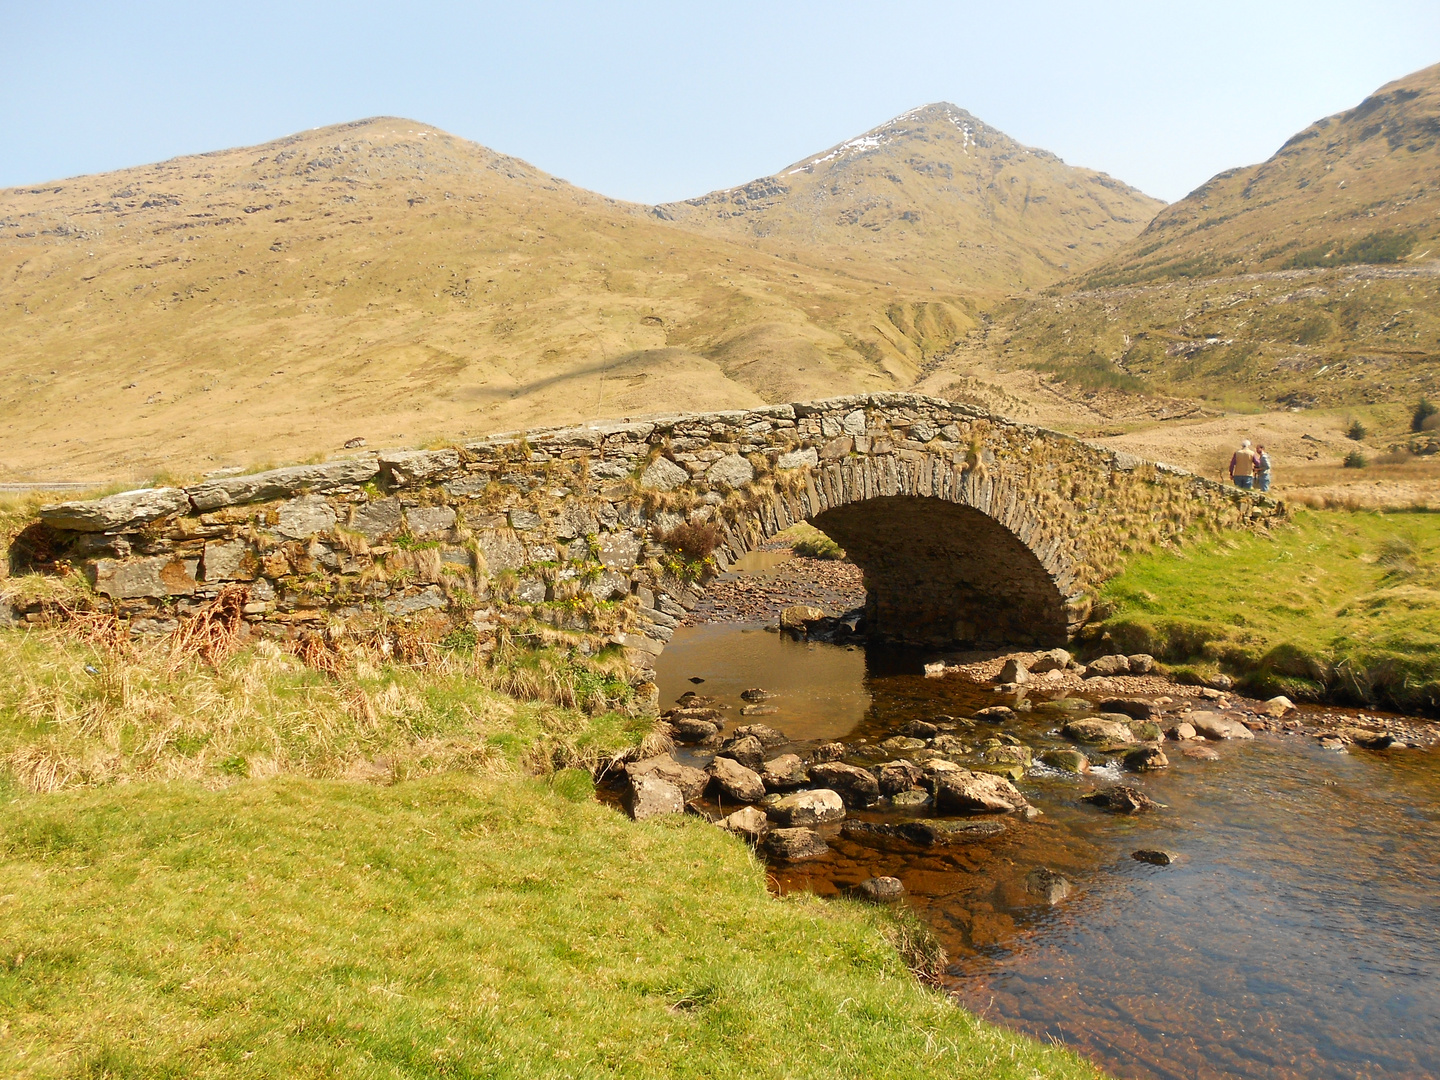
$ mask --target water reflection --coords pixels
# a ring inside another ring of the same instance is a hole
[[[937,931],[955,960],[948,983],[967,1006],[992,1018],[1076,1047],[1122,1077],[1422,1077],[1440,1074],[1440,758],[1433,751],[1325,752],[1308,739],[1261,736],[1252,742],[1215,744],[1220,761],[1196,761],[1172,753],[1172,768],[1134,781],[1168,809],[1134,818],[1114,818],[1078,800],[1098,780],[1033,769],[1019,785],[1046,815],[1033,823],[1007,818],[1007,830],[991,839],[933,849],[828,830],[832,851],[821,859],[774,868],[779,886],[831,894],[879,873],[901,878],[914,908]],[[844,738],[858,755],[911,720],[970,713],[995,701],[986,689],[919,677],[916,654],[872,654],[790,642],[752,628],[718,625],[683,629],[661,658],[659,682],[666,701],[697,687],[739,710],[739,691],[757,685],[775,691],[776,714],[762,718],[797,741]],[[1025,712],[1002,730],[1035,748],[1059,744],[1059,713]],[[1069,898],[1053,908],[1026,888],[1026,875],[1039,865],[1061,872],[1077,886]],[[1129,857],[1139,848],[1164,848],[1180,856],[1173,866],[1155,867]],[[854,819],[893,820],[896,815],[861,811]]]

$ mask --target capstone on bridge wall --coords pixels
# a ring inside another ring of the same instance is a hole
[[[499,627],[537,621],[578,634],[588,647],[618,642],[637,665],[648,667],[703,592],[703,578],[665,542],[679,525],[712,526],[719,541],[710,570],[721,570],[754,544],[800,520],[812,520],[834,535],[866,573],[869,630],[881,637],[938,644],[1053,644],[1084,622],[1093,588],[1118,568],[1126,553],[1172,540],[1191,526],[1255,527],[1284,512],[1282,506],[1186,473],[940,399],[901,394],[877,394],[722,413],[662,417],[508,434],[445,449],[384,451],[323,463],[47,507],[12,549],[12,570],[72,568],[88,575],[93,607],[122,616],[133,634],[164,634],[230,586],[247,589],[243,615],[255,634],[289,637],[324,628],[375,632],[400,619],[470,627],[482,649]],[[0,618],[43,619],[43,609],[11,607]]]

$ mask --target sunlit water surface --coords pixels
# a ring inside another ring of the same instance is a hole
[[[1423,751],[1327,752],[1306,737],[1259,736],[1254,742],[1216,744],[1221,761],[1193,761],[1171,752],[1172,768],[1135,782],[1167,809],[1129,819],[1108,815],[1078,801],[1079,794],[1119,777],[1102,771],[1086,782],[1041,769],[1019,784],[1045,815],[1033,824],[1011,819],[1004,835],[944,850],[857,842],[830,827],[831,854],[816,860],[775,868],[779,887],[831,894],[877,874],[897,875],[906,885],[908,901],[940,936],[954,961],[947,984],[968,1007],[998,1022],[1065,1042],[1120,1077],[1391,1078],[1440,1076],[1440,755]],[[970,712],[996,700],[985,688],[920,676],[921,657],[791,642],[755,627],[714,625],[681,629],[659,660],[658,682],[665,702],[692,688],[740,707],[739,691],[757,685],[776,693],[777,714],[761,717],[799,745],[825,739],[879,741],[911,719]],[[1061,872],[1077,886],[1068,900],[1049,908],[1024,889],[1024,876],[1039,865]],[[1058,713],[1039,711],[1006,729],[1035,748],[1061,744]],[[1180,856],[1169,868],[1137,862],[1129,856],[1139,848],[1163,848]]]

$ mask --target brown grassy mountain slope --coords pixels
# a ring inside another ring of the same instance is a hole
[[[990,363],[1041,366],[1083,387],[1147,390],[1245,407],[1342,407],[1389,403],[1408,405],[1440,388],[1440,65],[1387,85],[1354,109],[1319,122],[1291,139],[1263,165],[1225,172],[1159,215],[1138,238],[1083,276],[992,309],[990,322],[953,357],[957,372],[981,355]]]
[[[838,261],[860,250],[889,265],[915,267],[966,284],[1010,289],[1046,284],[1101,259],[1137,233],[1165,204],[1101,173],[1069,166],[1050,153],[1023,146],[954,105],[937,103],[909,112],[860,136],[741,187],[655,208],[656,213],[685,226],[758,242],[765,249],[785,250],[800,245]]]
[[[176,159],[161,164],[0,192],[0,478],[132,478],[163,470],[178,474],[332,452],[352,436],[389,446],[540,424],[671,410],[731,407],[909,385],[929,358],[972,328],[984,275],[966,276],[963,252],[948,264],[894,259],[901,243],[757,250],[748,238],[689,228],[559,181],[524,163],[410,120],[379,119],[307,132],[263,146]],[[1086,219],[1114,243],[1140,226],[1133,218],[1104,224],[1098,210]]]

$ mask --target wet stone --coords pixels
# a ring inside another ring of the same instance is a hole
[[[760,771],[761,780],[768,792],[781,792],[793,790],[804,786],[809,783],[809,774],[802,759],[794,754],[784,754],[765,762]]]
[[[1157,849],[1141,849],[1132,853],[1132,859],[1159,866],[1168,866],[1173,864],[1178,857],[1173,853]]]
[[[1187,722],[1180,722],[1166,730],[1166,737],[1173,741],[1185,741],[1197,738],[1198,734],[1195,728]]]
[[[1063,726],[1062,733],[1067,738],[1084,743],[1101,743],[1122,744],[1133,743],[1135,738],[1128,724],[1128,718],[1122,716],[1121,720],[1114,720],[1099,718],[1084,719],[1072,721]]]
[[[934,793],[936,807],[941,813],[1008,812],[1022,809],[1028,804],[1023,795],[1004,777],[961,769],[936,774]]]
[[[770,820],[787,827],[816,825],[843,819],[845,815],[844,803],[839,794],[833,790],[818,789],[797,792],[766,803],[766,812]]]
[[[1026,891],[1035,896],[1045,903],[1052,906],[1061,902],[1069,896],[1072,886],[1068,879],[1047,867],[1037,867],[1029,872],[1025,880]]]
[[[711,776],[711,786],[718,794],[738,802],[758,802],[765,794],[764,786],[758,775],[750,769],[729,758],[717,757],[710,764],[706,770]]]
[[[735,728],[734,735],[738,737],[748,736],[756,738],[763,745],[768,747],[782,744],[787,741],[786,736],[781,732],[764,724],[756,723]]]
[[[1219,741],[1233,739],[1253,739],[1254,735],[1243,723],[1214,712],[1204,711],[1194,711],[1187,716],[1188,721],[1198,733],[1208,739]]]
[[[1102,713],[1123,714],[1135,720],[1147,721],[1152,719],[1158,711],[1152,703],[1142,700],[1126,698],[1111,698],[1100,701],[1097,709]]]
[[[743,837],[753,843],[758,843],[769,829],[769,820],[764,812],[754,807],[747,806],[720,820],[716,824],[727,831]]]
[[[876,777],[869,771],[860,767],[840,762],[829,762],[811,765],[810,772],[812,781],[839,792],[847,807],[862,808],[870,805],[879,800],[880,790]]]
[[[889,752],[901,752],[926,748],[926,740],[904,736],[893,736],[882,741],[878,746]]]
[[[929,794],[922,789],[917,788],[905,791],[899,791],[888,797],[889,804],[893,809],[908,812],[922,809],[930,804],[931,798]]]
[[[823,855],[829,851],[829,847],[821,837],[811,829],[801,827],[773,829],[767,836],[764,842],[765,849],[774,858],[787,861],[796,861]]]
[[[988,820],[978,821],[935,819],[920,819],[912,821],[895,823],[847,820],[841,829],[845,836],[864,842],[877,840],[897,840],[923,847],[941,846],[990,839],[1006,831],[1006,826],[1002,822]]]
[[[1158,808],[1162,805],[1151,799],[1138,789],[1127,786],[1117,786],[1092,793],[1083,797],[1083,801],[1113,813],[1131,814]]]
[[[854,888],[858,897],[873,903],[897,903],[904,895],[903,883],[897,878],[889,876],[884,876],[867,879]]]
[[[992,706],[980,710],[975,713],[974,719],[983,723],[1002,724],[1015,722],[1018,718],[1015,710],[1007,706]]]
[[[877,765],[873,771],[879,786],[880,793],[888,797],[917,788],[924,774],[922,769],[911,761],[895,760]]]
[[[770,699],[775,696],[770,692],[762,688],[748,688],[740,693],[740,697],[747,702],[762,702]]]
[[[1065,749],[1054,749],[1043,752],[1040,760],[1051,767],[1067,773],[1078,774],[1088,771],[1090,764],[1085,754],[1077,750]]]
[[[758,769],[764,761],[764,747],[756,737],[748,736],[735,736],[725,741],[717,752],[717,758],[729,758],[752,770]]]
[[[931,738],[939,734],[940,729],[935,723],[917,720],[909,722],[900,733],[908,737],[924,740]]]
[[[1205,761],[1220,761],[1220,754],[1214,750],[1202,744],[1192,744],[1182,747],[1181,752],[1186,759]]]
[[[810,753],[809,760],[811,764],[817,764],[837,761],[846,754],[846,749],[843,743],[835,742],[829,742],[816,745]]]
[[[1135,771],[1151,771],[1168,768],[1170,763],[1167,757],[1159,747],[1149,746],[1135,749],[1126,753],[1123,760],[1125,768]]]

